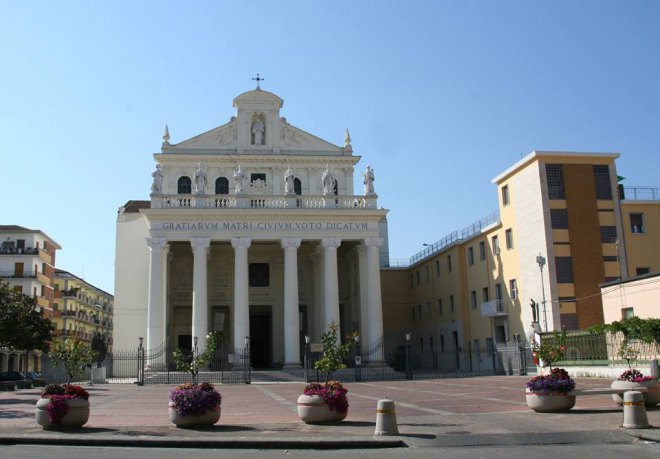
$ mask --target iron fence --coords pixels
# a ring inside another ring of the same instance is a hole
[[[619,355],[625,340],[623,333],[594,333],[579,331],[567,332],[566,338],[564,359],[557,363],[564,366],[587,365],[604,365],[611,366],[624,365],[628,363]],[[656,358],[660,352],[658,344],[652,343],[645,343],[638,340],[628,339],[626,345],[636,353],[636,361],[640,363],[648,363],[651,359]],[[541,334],[541,342],[546,339],[552,339],[553,334]]]

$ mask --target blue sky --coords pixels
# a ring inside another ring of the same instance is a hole
[[[103,289],[114,291],[115,211],[129,199],[148,199],[154,152],[159,151],[163,126],[168,123],[174,144],[226,122],[234,113],[230,103],[236,95],[255,87],[251,79],[258,71],[265,79],[261,86],[285,99],[282,114],[290,123],[336,144],[342,144],[346,127],[350,128],[355,154],[363,156],[358,171],[370,164],[375,170],[379,205],[389,209],[390,258],[402,258],[497,209],[497,193],[491,179],[532,150],[557,150],[621,152],[617,171],[626,178],[625,185],[659,185],[657,140],[660,124],[660,3],[656,1],[341,1],[213,1],[6,1],[0,2],[0,35],[2,67],[0,74],[0,148],[3,203],[0,222],[41,229],[63,245],[56,263]]]

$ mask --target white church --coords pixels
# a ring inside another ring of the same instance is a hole
[[[316,343],[330,322],[339,323],[341,336],[357,331],[364,346],[376,343],[383,337],[380,267],[388,264],[387,210],[378,208],[373,169],[368,166],[358,169],[364,188],[354,193],[354,173],[361,156],[354,156],[348,131],[342,148],[290,125],[280,113],[284,100],[258,87],[234,98],[235,115],[227,123],[178,144],[172,143],[166,128],[160,153],[154,154],[155,165],[149,201],[130,201],[120,208],[117,220],[114,349],[133,349],[142,337],[148,350],[160,347],[190,349],[196,340],[201,349],[210,330],[219,332],[224,346],[244,347],[250,344],[252,365],[256,368],[300,367],[305,337]]]

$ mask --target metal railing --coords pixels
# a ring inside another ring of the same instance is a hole
[[[624,195],[621,199],[630,200],[646,200],[651,201],[660,200],[660,187],[627,186],[623,188],[624,190]]]
[[[504,316],[508,315],[508,308],[506,307],[509,301],[501,300],[496,299],[481,303],[481,309],[480,307],[482,317],[491,317]]]

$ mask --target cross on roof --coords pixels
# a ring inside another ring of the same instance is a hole
[[[257,89],[260,89],[260,81],[264,81],[266,79],[260,78],[260,73],[257,73],[257,77],[256,78],[252,78],[252,80],[257,81]]]

